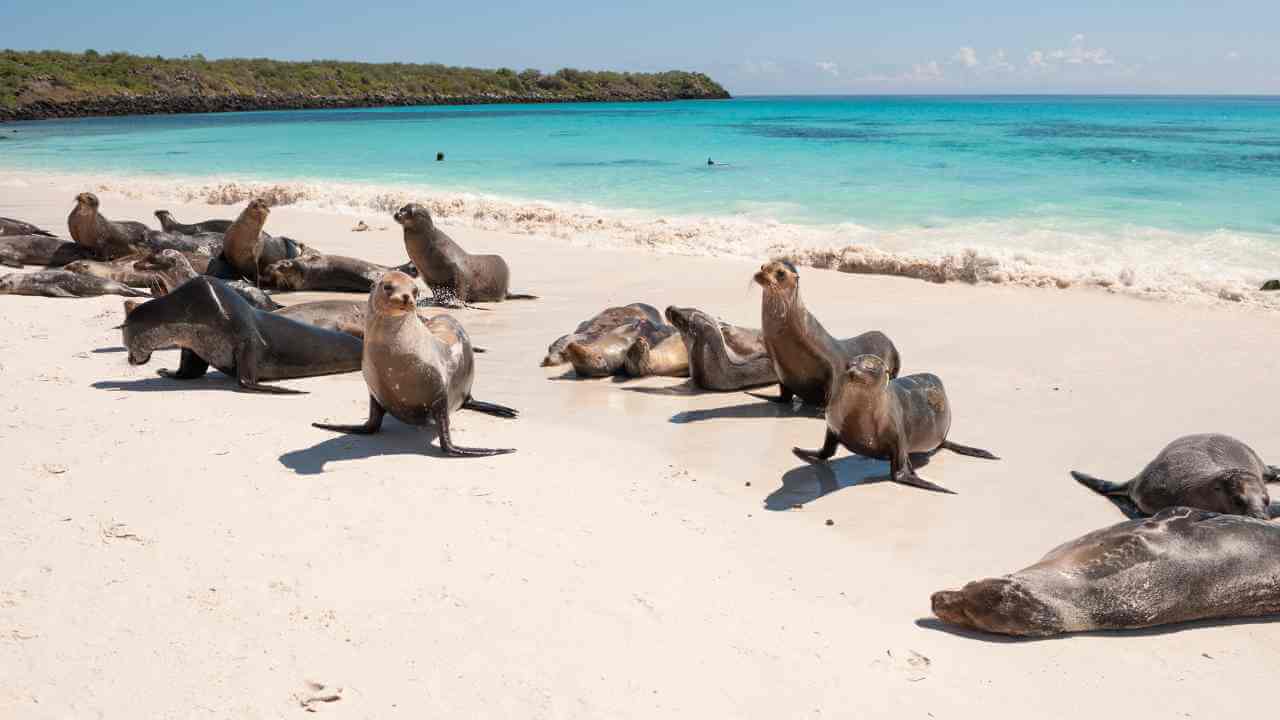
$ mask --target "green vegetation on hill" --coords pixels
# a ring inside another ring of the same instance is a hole
[[[484,69],[452,67],[436,64],[379,64],[333,61],[287,62],[264,59],[207,60],[199,55],[178,59],[138,56],[125,53],[71,53],[52,51],[27,52],[0,50],[0,108],[12,115],[27,107],[89,106],[104,100],[127,100],[131,98],[201,98],[205,103],[218,98],[263,98],[267,106],[279,106],[288,98],[325,98],[340,106],[343,102],[389,100],[395,104],[443,102],[540,102],[602,100],[658,100],[729,97],[723,88],[704,74],[687,72],[633,73],[564,69],[545,75],[538,70]]]

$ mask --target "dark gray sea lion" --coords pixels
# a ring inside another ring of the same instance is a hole
[[[821,450],[794,449],[795,455],[807,461],[826,460],[832,457],[841,443],[855,454],[890,461],[890,479],[896,482],[937,491],[952,492],[918,476],[912,466],[910,454],[930,454],[943,448],[964,455],[988,459],[999,459],[989,451],[957,444],[946,439],[951,425],[951,412],[943,384],[936,375],[918,374],[891,379],[882,357],[867,354],[855,357],[848,363],[847,372],[836,374],[826,412],[827,432]]]
[[[777,376],[760,331],[728,325],[695,308],[680,308],[672,306],[666,309],[666,316],[669,322],[678,329],[688,347],[689,374],[695,385],[708,390],[725,391],[746,389],[776,383]]]
[[[199,275],[192,265],[192,259],[200,260],[202,256],[187,255],[174,250],[165,250],[152,253],[134,263],[136,269],[144,272],[155,273],[160,281],[155,291],[157,295],[165,295]],[[260,289],[243,281],[223,281],[226,286],[238,294],[254,308],[267,311],[273,311],[284,307]]]
[[[228,229],[223,237],[222,263],[212,264],[209,272],[225,279],[247,279],[260,285],[260,275],[269,265],[283,260],[296,258],[303,254],[304,248],[298,243],[288,238],[269,236],[263,229],[270,212],[270,205],[264,199],[255,199],[250,202]]]
[[[234,221],[223,219],[208,220],[193,224],[185,224],[177,222],[168,210],[159,210],[154,213],[164,231],[189,235],[204,233],[212,233],[223,234],[230,228]]]
[[[349,257],[332,255],[313,254],[273,263],[265,268],[263,275],[264,284],[277,289],[293,291],[327,291],[368,293],[375,282],[392,268]]]
[[[791,403],[793,396],[811,405],[823,406],[827,401],[833,373],[842,370],[853,357],[864,354],[876,355],[884,361],[890,379],[897,377],[900,367],[900,356],[892,341],[882,332],[872,331],[844,340],[836,340],[805,307],[800,295],[798,273],[794,265],[784,260],[764,264],[753,278],[762,288],[762,327],[765,344],[781,386],[780,396],[769,400]]]
[[[638,338],[646,337],[655,345],[674,332],[674,328],[642,319],[626,323],[590,339],[570,342],[565,349],[565,355],[578,377],[603,377],[620,374],[624,369],[626,354]]]
[[[69,263],[62,268],[67,271],[115,281],[128,286],[155,290],[163,287],[163,281],[160,275],[155,272],[136,268],[135,266],[139,259],[136,255],[111,261],[79,260]]]
[[[464,250],[445,233],[435,227],[428,210],[417,204],[408,204],[395,213],[394,219],[403,226],[406,251],[426,285],[430,287],[438,303],[447,306],[463,306],[473,302],[493,302],[516,299],[536,299],[536,296],[509,293],[509,267],[499,255],[471,255]]]
[[[202,276],[186,282],[167,295],[138,306],[127,313],[122,334],[131,365],[147,364],[154,350],[176,346],[182,348],[180,368],[175,372],[160,370],[162,376],[185,380],[202,377],[210,365],[236,379],[242,389],[282,394],[300,392],[284,388],[262,385],[261,381],[297,378],[352,372],[360,368],[362,341],[349,335],[319,328],[255,308],[219,280]]]
[[[9,236],[23,236],[34,235],[39,236],[54,237],[53,234],[30,223],[12,218],[0,217],[0,237]]]
[[[92,257],[96,254],[91,250],[75,243],[44,235],[17,235],[0,237],[0,265],[19,268],[28,265],[40,265],[48,267],[59,267],[73,261]]]
[[[688,348],[682,336],[674,327],[666,326],[666,336],[659,339],[655,343],[645,336],[638,337],[625,354],[623,368],[626,375],[635,378],[654,376],[677,377],[687,377],[689,373],[689,357]]]
[[[645,319],[655,324],[661,324],[662,319],[655,307],[642,303],[634,303],[626,306],[610,307],[593,317],[580,323],[572,334],[562,336],[550,345],[541,365],[545,367],[560,365],[569,362],[563,351],[572,341],[589,342],[602,334],[631,321]]]
[[[1113,483],[1076,471],[1070,473],[1078,482],[1103,495],[1128,497],[1143,513],[1150,515],[1168,507],[1185,506],[1221,513],[1245,515],[1266,520],[1270,518],[1268,508],[1270,501],[1266,483],[1280,481],[1280,470],[1267,464],[1246,444],[1232,437],[1219,434],[1198,434],[1178,438],[1163,449],[1137,476],[1125,483]]]
[[[127,297],[151,297],[150,293],[135,289],[111,280],[60,270],[48,270],[29,273],[10,273],[0,277],[0,294],[7,294],[37,296],[60,298],[81,298],[108,295],[119,295]]]
[[[362,370],[369,392],[369,417],[363,425],[314,424],[319,428],[355,434],[369,434],[379,431],[386,412],[407,424],[419,426],[435,421],[443,452],[458,456],[486,456],[515,452],[510,449],[469,448],[453,445],[449,419],[453,412],[463,408],[509,418],[516,417],[517,411],[503,406],[476,401],[472,397],[474,358],[469,338],[461,325],[447,314],[437,315],[424,324],[417,315],[418,289],[412,278],[396,270],[384,275],[369,295]]]
[[[177,250],[190,255],[199,255],[209,258],[215,258],[222,254],[224,234],[207,232],[190,235],[165,231],[148,231],[144,238],[147,249],[152,252],[169,249]]]
[[[134,254],[145,248],[145,237],[149,229],[143,223],[131,221],[114,222],[101,215],[99,198],[92,193],[87,192],[77,195],[75,207],[68,217],[68,228],[73,241],[93,251],[99,259],[108,260]]]
[[[1055,548],[1035,564],[1011,575],[970,582],[959,590],[933,593],[932,613],[945,622],[996,634],[1041,637],[1074,632],[1143,628],[1197,620],[1264,616],[1280,610],[1280,525],[1248,517],[1178,507],[1166,509],[1151,518],[1127,521],[1089,534]]]

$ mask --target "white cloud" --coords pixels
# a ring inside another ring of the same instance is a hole
[[[1013,64],[1009,62],[1006,54],[1003,49],[998,49],[992,55],[988,61],[988,66],[993,70],[999,72],[1009,72],[1014,70]]]
[[[823,72],[835,77],[839,77],[839,68],[837,63],[828,61],[820,61],[815,63],[816,67]]]
[[[965,46],[960,48],[954,56],[954,60],[968,68],[974,68],[980,64],[975,51],[972,47]]]
[[[753,61],[755,60],[746,60],[740,67],[744,73],[755,75],[776,75],[782,72],[781,68],[775,61],[769,60]]]
[[[1048,51],[1035,50],[1028,55],[1028,65],[1034,69],[1046,69],[1055,67],[1059,64],[1078,66],[1107,66],[1115,64],[1115,60],[1105,48],[1091,48],[1087,46],[1085,36],[1081,34],[1074,34],[1071,39],[1069,46],[1065,48]]]

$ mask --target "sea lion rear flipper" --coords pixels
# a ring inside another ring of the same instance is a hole
[[[209,364],[192,351],[185,348],[181,350],[179,367],[177,371],[171,371],[164,369],[157,370],[157,374],[163,377],[180,380],[196,379],[204,376],[208,370]]]
[[[500,405],[476,400],[473,398],[467,398],[461,408],[492,415],[507,418],[514,418],[518,417],[519,411],[515,409]]]
[[[317,423],[312,423],[313,427],[350,434],[374,434],[380,430],[385,414],[385,408],[370,394],[369,418],[363,425],[337,425]]]
[[[473,344],[472,349],[473,353],[477,353],[478,354],[482,353],[486,353],[489,351],[485,348],[480,346],[474,346]]]
[[[1268,465],[1264,474],[1264,482],[1269,483],[1280,482],[1280,467]]]
[[[505,298],[507,300],[535,300],[540,299],[539,296],[521,293],[508,293]]]
[[[307,394],[306,392],[283,387],[264,385],[258,382],[257,367],[259,356],[258,350],[263,344],[255,343],[251,340],[241,342],[236,355],[236,370],[239,387],[243,390],[274,394]],[[262,343],[260,335],[258,341]]]
[[[448,405],[442,400],[433,407],[432,414],[437,424],[439,437],[442,450],[449,455],[464,457],[482,457],[513,453],[514,449],[469,448],[456,446],[452,443],[450,431]]]
[[[1127,496],[1128,492],[1127,484],[1118,484],[1106,481],[1090,475],[1076,471],[1070,471],[1070,473],[1075,480],[1086,487],[1100,494],[1110,496]]]
[[[794,447],[792,452],[799,458],[807,462],[813,462],[824,461],[835,455],[839,445],[839,436],[829,429],[827,429],[822,448],[818,450],[812,450]]]
[[[963,455],[980,458],[998,460],[999,457],[986,450],[978,448],[967,446],[944,440],[940,447]]]

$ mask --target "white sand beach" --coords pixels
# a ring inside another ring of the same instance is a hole
[[[605,306],[635,302],[696,306],[738,324],[760,326],[760,293],[749,281],[759,262],[580,247],[561,239],[445,227],[465,248],[503,254],[512,268],[512,290],[542,297],[455,313],[480,346],[475,396],[520,409],[518,421],[461,411],[452,424],[459,444],[519,448],[513,456],[446,460],[434,450],[432,433],[390,421],[381,435],[354,438],[312,428],[311,421],[362,422],[368,397],[360,373],[281,383],[310,394],[289,397],[241,393],[220,373],[184,383],[155,376],[179,355],[160,351],[147,366],[130,367],[121,346],[122,297],[69,300],[0,296],[0,454],[7,468],[0,496],[0,718],[300,718],[307,680],[343,688],[340,700],[311,707],[334,718],[1051,718],[1106,717],[1229,718],[1257,712],[1280,662],[1280,622],[1224,622],[1023,642],[950,630],[930,618],[930,593],[1024,567],[1061,542],[1125,519],[1113,505],[1073,482],[1071,468],[1125,480],[1177,435],[1213,431],[1236,435],[1273,463],[1280,462],[1280,344],[1275,313],[1228,306],[1145,301],[1088,289],[1052,290],[926,282],[801,268],[801,289],[809,309],[838,337],[881,328],[901,349],[904,371],[941,375],[954,406],[953,440],[992,449],[998,463],[941,452],[920,474],[959,493],[942,495],[885,482],[859,483],[887,466],[840,452],[828,475],[795,459],[790,447],[820,445],[822,420],[737,393],[687,393],[681,379],[575,380],[568,368],[539,368],[547,344]],[[325,251],[396,265],[406,260],[399,227],[387,216],[363,216],[372,232],[350,233],[355,216],[286,206],[274,209],[267,228]],[[64,233],[77,187],[35,178],[0,188],[0,212]],[[239,207],[187,205],[101,193],[105,216],[148,221],[163,204],[184,222],[236,215]],[[318,295],[277,295],[285,303]]]

